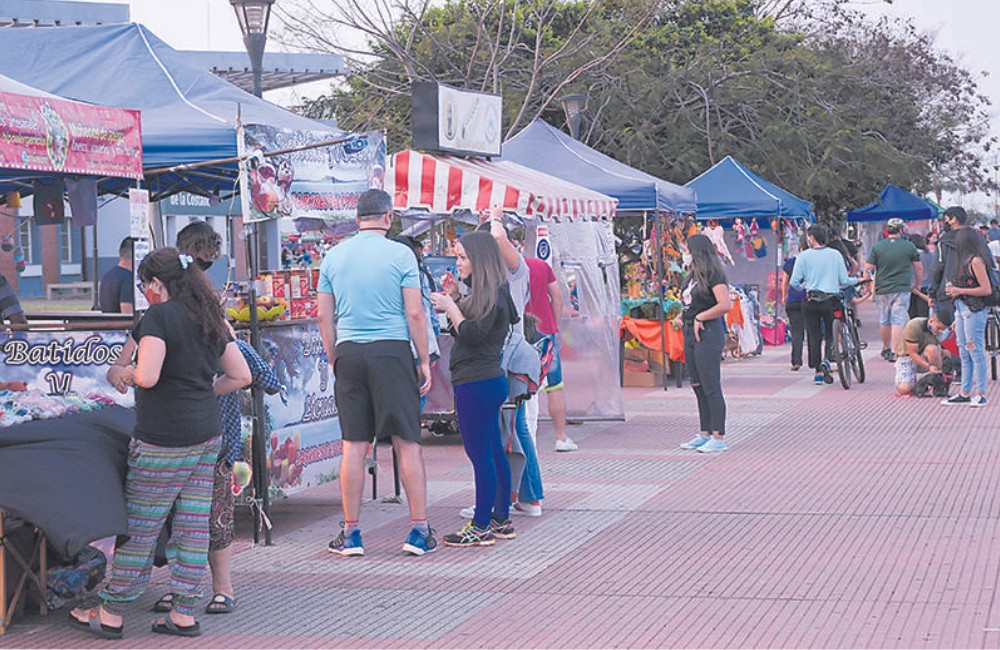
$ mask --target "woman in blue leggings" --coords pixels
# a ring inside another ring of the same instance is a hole
[[[458,422],[465,450],[474,468],[476,495],[475,511],[472,520],[456,533],[443,536],[442,542],[447,546],[464,547],[493,545],[496,538],[513,538],[516,534],[509,518],[509,497],[511,490],[511,471],[501,440],[500,409],[508,395],[507,378],[501,366],[502,349],[512,325],[519,321],[506,281],[507,275],[497,243],[488,232],[478,231],[464,235],[455,246],[456,265],[460,279],[472,289],[464,298],[460,298],[455,280],[448,275],[443,283],[445,292],[432,295],[435,310],[446,312],[450,322],[449,330],[455,338],[450,364]]]

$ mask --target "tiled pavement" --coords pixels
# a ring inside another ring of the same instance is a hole
[[[838,385],[813,387],[810,374],[787,370],[787,348],[768,348],[761,358],[725,363],[724,384],[729,406],[729,452],[709,457],[677,448],[697,427],[691,389],[626,389],[626,422],[583,424],[570,430],[581,450],[567,454],[553,453],[551,430],[543,424],[540,435],[547,496],[543,518],[517,518],[519,538],[484,549],[442,549],[424,558],[408,558],[399,550],[409,525],[405,505],[366,501],[363,519],[367,556],[341,559],[324,551],[341,518],[335,487],[319,487],[274,506],[275,546],[251,548],[244,540],[233,566],[240,605],[231,616],[201,617],[207,635],[198,640],[166,638],[149,633],[147,610],[166,583],[165,573],[126,617],[127,647],[340,647],[921,647],[1000,647],[1000,607],[993,607],[1000,569],[1000,445],[996,429],[1000,392],[990,382],[990,405],[984,409],[940,406],[937,400],[891,398],[892,366],[877,358],[877,333],[867,326],[869,381],[845,392]],[[431,521],[442,535],[461,525],[457,510],[472,502],[471,471],[456,439],[427,443]],[[61,611],[44,618],[28,616],[0,638],[0,647],[101,647],[114,645],[70,630]],[[384,495],[392,488],[390,470],[382,465],[380,487]]]

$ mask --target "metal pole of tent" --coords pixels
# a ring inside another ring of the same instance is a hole
[[[92,235],[93,239],[92,246],[92,258],[91,263],[93,287],[93,294],[92,311],[100,311],[99,290],[99,262],[98,257],[99,253],[98,246],[98,231],[97,220],[95,216],[95,221],[92,227]],[[84,230],[84,228],[81,228],[81,237]]]
[[[264,533],[264,544],[268,546],[272,545],[269,521],[269,477],[266,471],[267,453],[265,437],[266,431],[263,391],[253,383],[251,387],[252,409],[252,424],[251,451],[254,468],[253,476],[256,506],[261,511],[257,513],[259,518],[254,528],[254,542],[258,544],[261,528]],[[258,257],[259,247],[257,223],[250,223],[248,227],[247,243],[250,272],[248,287],[250,345],[259,353],[263,355],[259,320],[257,310],[257,295],[255,281],[259,273],[259,262]]]
[[[664,300],[664,274],[662,236],[662,228],[661,211],[655,211],[655,241],[656,251],[655,260],[657,279],[657,285],[656,296],[661,338],[661,365],[663,372],[662,382],[664,391],[668,390],[667,368],[666,331]]]

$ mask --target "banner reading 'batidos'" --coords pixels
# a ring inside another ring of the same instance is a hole
[[[263,156],[269,152],[305,147],[335,139],[336,135],[330,132],[296,131],[263,125],[249,124],[243,127],[244,135],[240,154],[252,156],[248,173],[243,177],[244,217],[247,222],[283,217],[323,219],[329,221],[353,220],[359,195],[368,188],[383,188],[386,151],[384,137],[381,132],[360,133],[337,145],[307,148],[281,155]]]
[[[143,178],[140,115],[138,111],[96,106],[50,97],[0,92],[0,168],[123,178]]]

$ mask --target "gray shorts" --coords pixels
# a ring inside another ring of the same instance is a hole
[[[898,292],[894,293],[876,295],[876,304],[878,311],[881,326],[895,326],[902,327],[906,325],[909,319],[908,313],[910,302],[911,292]]]

